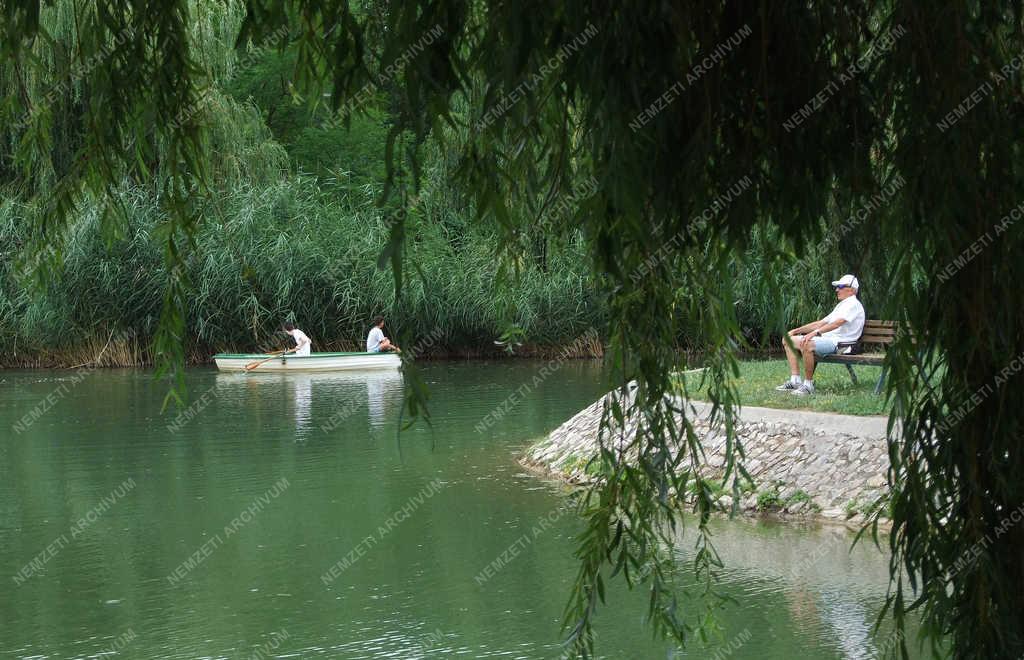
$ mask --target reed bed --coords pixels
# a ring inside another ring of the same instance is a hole
[[[388,238],[391,212],[375,208],[372,192],[340,194],[324,180],[288,174],[259,187],[237,179],[210,201],[188,267],[191,290],[185,352],[190,363],[206,363],[215,352],[256,352],[283,347],[280,325],[289,319],[308,332],[317,351],[360,351],[372,317],[380,313],[387,318],[386,332],[420,357],[492,358],[506,353],[494,340],[511,326],[520,330],[516,355],[532,357],[601,357],[605,311],[599,286],[588,273],[586,251],[580,240],[551,240],[543,265],[530,255],[496,250],[500,238],[446,203],[422,202],[409,214],[406,231],[406,278],[401,299],[396,299],[391,271],[376,264]],[[129,217],[120,236],[105,236],[99,227],[99,209],[87,206],[74,221],[60,252],[62,263],[40,287],[23,267],[36,263],[27,252],[27,210],[12,196],[0,197],[0,234],[8,238],[0,255],[0,367],[135,366],[152,364],[151,344],[166,282],[159,237],[163,217],[152,190],[126,186],[119,200]],[[779,327],[819,317],[832,307],[833,297],[827,282],[849,269],[837,247],[814,252],[796,264],[764,259],[774,248],[772,236],[753,235],[747,255],[736,261],[732,281],[738,323],[750,347],[774,346]],[[692,324],[681,318],[678,349],[700,352],[705,345],[695,316]],[[869,316],[880,313],[874,288],[884,278],[860,271]],[[766,288],[773,280],[792,289],[785,310],[772,306]],[[702,292],[686,291],[690,310],[706,306]],[[428,346],[416,346],[426,336],[433,337]],[[515,277],[500,279],[505,271],[517,273]]]
[[[218,351],[259,351],[281,346],[283,337],[277,331],[283,321],[292,320],[313,338],[315,350],[359,350],[375,314],[386,316],[388,334],[410,345],[429,334],[435,339],[418,354],[433,356],[501,354],[493,341],[511,323],[521,328],[529,352],[543,353],[543,346],[560,347],[603,320],[601,300],[586,274],[581,246],[566,243],[549,253],[545,270],[524,257],[517,264],[519,275],[497,287],[499,264],[493,235],[429,208],[409,214],[406,281],[400,298],[396,300],[391,270],[378,268],[378,257],[388,238],[389,218],[367,199],[339,201],[338,196],[322,193],[315,179],[290,177],[268,186],[235,185],[211,203],[187,267],[191,286],[187,343],[190,361],[202,362]],[[20,270],[27,257],[16,248],[26,245],[24,210],[10,200],[0,204],[0,226],[15,250],[5,253],[0,272],[0,366],[143,365],[153,363],[150,347],[166,281],[158,237],[162,215],[151,193],[132,187],[120,195],[130,218],[122,235],[109,239],[99,229],[99,210],[87,207],[76,219],[62,251],[62,263],[41,288]],[[601,354],[593,344],[579,354]]]

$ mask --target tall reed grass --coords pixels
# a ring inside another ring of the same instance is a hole
[[[602,307],[587,274],[581,246],[568,243],[551,255],[545,272],[525,261],[511,286],[495,286],[498,269],[492,235],[440,216],[452,212],[423,204],[408,216],[407,275],[401,298],[396,300],[390,268],[378,268],[378,256],[388,237],[388,216],[373,205],[372,198],[339,200],[327,181],[289,176],[265,187],[236,183],[210,204],[187,269],[192,293],[188,316],[189,355],[198,362],[219,351],[255,351],[281,346],[283,337],[277,331],[283,321],[292,320],[313,338],[315,350],[359,349],[375,314],[385,315],[389,334],[410,341],[436,331],[441,338],[432,347],[433,354],[491,354],[499,351],[493,341],[509,323],[522,328],[527,343],[554,346],[576,339],[587,328],[601,324]],[[63,265],[40,290],[18,272],[18,247],[27,244],[25,210],[9,199],[0,205],[0,227],[7,240],[0,275],[0,365],[71,365],[93,360],[112,332],[134,332],[132,342],[108,346],[101,363],[122,365],[150,363],[149,340],[154,332],[165,280],[159,241],[162,217],[154,196],[145,189],[130,186],[119,195],[130,217],[122,235],[109,240],[99,230],[99,209],[88,207],[75,221],[63,250]],[[600,352],[580,346],[580,354]]]
[[[408,215],[406,279],[401,298],[396,300],[390,267],[378,268],[378,257],[388,238],[391,214],[374,206],[374,190],[359,194],[337,182],[310,177],[267,173],[257,177],[246,174],[230,178],[224,191],[210,201],[188,265],[192,293],[188,313],[187,355],[192,363],[205,362],[217,351],[265,351],[283,346],[280,323],[291,320],[313,337],[315,351],[360,350],[373,315],[385,315],[388,335],[413,344],[418,337],[437,336],[423,356],[479,357],[503,354],[494,340],[512,325],[519,329],[517,354],[537,356],[601,356],[604,346],[586,330],[605,328],[601,290],[588,271],[583,240],[552,241],[543,268],[529,255],[496,254],[497,235],[463,217],[448,196],[421,198]],[[41,289],[18,268],[24,263],[29,211],[12,196],[0,197],[0,331],[0,366],[128,366],[153,363],[150,346],[167,280],[159,242],[163,218],[153,191],[126,185],[118,200],[129,216],[120,236],[109,237],[100,232],[100,210],[88,205],[72,223],[62,250],[62,264]],[[776,250],[773,236],[756,234],[732,273],[737,318],[741,329],[754,347],[789,324],[820,317],[834,304],[828,281],[853,267],[838,247],[815,251],[799,262],[766,258]],[[696,352],[705,348],[696,323],[683,322],[678,347]],[[881,293],[870,289],[881,275],[857,272],[868,287],[863,296],[871,317]],[[783,310],[769,304],[766,286],[788,286],[787,304]],[[700,309],[706,296],[700,291],[680,293],[696,299],[687,309]],[[499,283],[500,273],[515,270],[517,277]],[[249,177],[266,181],[262,186],[245,182]]]

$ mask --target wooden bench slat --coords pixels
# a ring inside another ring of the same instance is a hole
[[[868,354],[846,355],[829,355],[822,358],[818,358],[818,362],[824,363],[849,364],[856,364],[877,366],[882,364],[884,360],[884,354],[870,353]]]
[[[873,344],[886,345],[894,343],[898,337],[905,334],[913,337],[912,333],[904,327],[900,327],[896,321],[867,320],[860,340],[862,344]]]

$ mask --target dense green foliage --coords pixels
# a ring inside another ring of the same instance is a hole
[[[783,331],[808,265],[791,265],[796,255],[812,255],[825,237],[821,218],[844,218],[899,179],[906,182],[843,242],[878,297],[870,315],[898,319],[911,328],[890,351],[891,454],[893,587],[887,608],[901,627],[908,612],[919,608],[930,643],[948,635],[956,657],[1012,658],[1024,652],[1019,613],[1024,605],[1024,526],[1003,524],[1024,503],[1022,432],[1024,389],[1012,383],[1024,354],[1024,312],[1015,283],[1024,278],[1021,227],[1003,220],[1020,211],[1022,10],[1019,2],[704,3],[635,3],[610,12],[602,2],[508,3],[449,1],[338,3],[315,0],[252,0],[240,5],[195,1],[105,3],[74,18],[50,10],[41,26],[38,1],[6,3],[0,38],[9,119],[36,113],[5,153],[0,177],[21,183],[27,196],[54,198],[29,232],[37,249],[55,242],[90,194],[100,200],[129,178],[156,186],[167,219],[158,238],[169,271],[154,348],[169,366],[182,365],[190,294],[200,284],[182,277],[193,257],[188,249],[230,158],[210,146],[216,135],[194,110],[204,84],[224,76],[231,66],[198,47],[197,33],[227,34],[245,16],[240,44],[258,44],[286,25],[295,54],[294,87],[316,113],[325,92],[344,120],[363,111],[358,98],[383,95],[389,112],[384,199],[406,208],[421,190],[457,189],[474,213],[493,222],[501,253],[508,261],[545,263],[548,237],[583,245],[605,301],[617,385],[636,379],[636,394],[607,412],[638,415],[641,430],[624,451],[635,450],[640,462],[621,461],[623,451],[604,451],[601,482],[584,499],[589,524],[580,541],[580,570],[567,616],[574,652],[593,651],[589,623],[603,596],[606,577],[648,565],[684,522],[671,492],[711,493],[692,469],[700,456],[689,422],[678,423],[672,400],[680,334],[699,337],[707,358],[710,393],[728,427],[738,398],[735,356],[744,346],[742,307],[762,310],[767,330]],[[401,214],[381,252],[401,297],[414,289],[411,222]],[[654,629],[685,639],[679,602],[657,564],[647,578]],[[46,81],[70,78],[69,61],[88,62],[128,26],[134,31],[82,76],[81,92],[42,102]],[[717,559],[706,528],[711,495],[697,497],[697,571],[711,582]],[[74,57],[38,57],[51,35],[77,34]],[[738,490],[743,449],[731,445],[727,481]],[[442,178],[431,181],[429,139],[445,154]],[[738,261],[759,260],[762,277],[744,280]],[[749,186],[723,205],[719,196],[745,179]],[[575,211],[551,214],[546,210],[573,196]],[[977,552],[980,558],[963,571],[963,556]],[[593,194],[573,194],[593,179]],[[226,11],[236,22],[212,19]],[[311,152],[303,161],[322,167]]]
[[[195,238],[197,250],[186,262],[187,279],[195,283],[187,304],[188,359],[204,361],[216,351],[267,349],[282,338],[274,332],[282,319],[295,319],[314,339],[318,350],[355,348],[365,333],[367,318],[386,312],[392,329],[414,338],[431,336],[433,352],[478,353],[493,347],[493,341],[512,322],[522,331],[522,341],[548,346],[570,341],[591,328],[604,328],[603,302],[584,262],[584,247],[579,240],[553,249],[544,268],[520,258],[521,271],[513,287],[495,287],[494,231],[472,225],[444,200],[439,204],[422,195],[410,222],[409,259],[418,266],[400,301],[396,301],[389,271],[378,268],[377,258],[388,237],[390,214],[377,208],[371,193],[344,192],[348,182],[323,177],[283,175],[270,180],[252,174],[218,194]],[[123,234],[111,240],[104,236],[97,207],[84,207],[52,281],[38,287],[26,267],[34,264],[29,255],[12,248],[29,243],[31,209],[11,198],[0,205],[0,226],[11,250],[0,268],[0,336],[1,364],[80,363],[88,360],[95,341],[111,332],[132,331],[147,345],[155,333],[166,276],[162,266],[158,227],[166,218],[151,189],[133,186],[119,191],[118,198],[132,221]],[[736,264],[740,293],[736,313],[747,335],[756,345],[772,312],[770,298],[763,297],[759,253],[752,253],[748,264]],[[829,303],[826,282],[840,255],[826,255],[793,269],[801,294],[790,299],[786,319],[813,318]],[[680,325],[676,342],[699,353],[703,340],[696,326]],[[253,151],[265,157],[273,153],[272,141]],[[130,356],[129,364],[152,359],[144,353]]]
[[[470,202],[450,191],[451,168],[457,159],[431,136],[420,147],[425,179],[410,215],[410,257],[418,269],[404,299],[396,303],[390,271],[379,271],[377,259],[398,208],[393,202],[382,211],[373,204],[385,181],[384,149],[392,117],[386,92],[374,96],[346,129],[323,104],[311,106],[298,97],[290,77],[296,61],[295,49],[247,48],[232,58],[225,32],[241,22],[237,11],[212,17],[203,31],[202,54],[216,81],[204,94],[200,110],[205,125],[213,191],[203,203],[194,256],[186,258],[184,272],[194,285],[186,299],[185,339],[189,360],[205,360],[218,349],[254,350],[272,345],[274,327],[287,317],[296,320],[324,348],[357,347],[369,317],[383,311],[389,315],[392,329],[412,338],[433,335],[432,348],[475,353],[495,349],[492,340],[513,324],[524,342],[554,346],[580,336],[588,327],[604,328],[604,305],[597,293],[601,282],[586,269],[581,231],[571,232],[568,242],[543,234],[501,247],[496,230],[473,222]],[[50,175],[27,177],[11,171],[2,216],[6,242],[1,324],[10,330],[0,338],[1,364],[77,364],[88,360],[95,345],[112,331],[132,331],[144,348],[155,336],[166,279],[161,270],[161,230],[171,220],[152,181],[130,179],[114,191],[115,207],[127,220],[119,230],[103,232],[102,204],[89,196],[66,223],[68,244],[60,250],[59,282],[37,291],[31,287],[34,262],[33,220],[41,212],[20,189],[44,186]],[[831,298],[823,284],[843,270],[861,273],[868,291],[873,283],[856,245],[834,245],[793,268],[796,289],[784,316],[793,319],[820,317]],[[764,257],[779,237],[771,234],[754,242],[747,257],[732,264],[739,284],[737,314],[748,340],[759,343],[773,316],[774,301],[762,291]],[[701,324],[682,321],[673,342],[700,353],[704,342]],[[70,158],[78,141],[69,139],[48,146],[53,166]],[[73,106],[51,110],[54,124],[71,126],[80,110]],[[511,287],[493,286],[502,266],[518,275]],[[6,133],[8,147],[24,138],[26,126],[15,124]],[[128,364],[151,360],[145,352],[123,355]],[[73,80],[66,92],[72,99],[81,94],[82,80]],[[703,299],[699,291],[686,290],[679,297]],[[826,225],[841,226],[843,219],[832,213]],[[54,33],[74,43],[74,32],[62,33]],[[50,52],[69,45],[58,40]],[[28,91],[47,98],[42,88]]]
[[[239,69],[233,77],[222,85],[227,93],[236,99],[252,101],[260,110],[262,118],[277,142],[285,147],[298,171],[334,178],[352,190],[378,186],[385,180],[383,152],[390,118],[386,110],[386,99],[367,105],[368,114],[355,117],[347,128],[332,120],[334,116],[328,107],[311,107],[296,95],[290,79],[295,63],[295,53],[290,50],[282,54],[271,50],[248,56],[252,64]]]
[[[346,184],[323,178],[283,176],[273,181],[239,182],[218,194],[196,236],[197,251],[186,263],[187,279],[196,283],[188,299],[188,356],[202,361],[218,350],[257,350],[280,340],[274,331],[283,319],[295,319],[314,339],[319,350],[357,347],[370,317],[386,312],[392,328],[414,338],[436,335],[430,345],[434,352],[484,352],[509,323],[515,323],[527,343],[552,345],[579,337],[589,328],[604,328],[603,302],[583,261],[584,247],[579,241],[553,249],[544,269],[520,259],[521,272],[513,287],[495,287],[494,231],[476,228],[446,206],[437,206],[424,197],[412,215],[409,259],[418,266],[401,300],[396,303],[390,272],[379,268],[376,260],[388,236],[390,214],[377,208],[370,193],[360,202],[354,195],[335,193]],[[166,219],[151,190],[132,186],[119,191],[118,198],[132,221],[124,233],[113,240],[104,236],[97,207],[84,207],[53,279],[40,287],[32,277],[30,256],[12,248],[29,243],[31,209],[11,198],[0,205],[0,230],[10,241],[0,272],[0,342],[5,364],[86,362],[94,340],[112,332],[133,331],[146,346],[155,333],[166,275],[162,267],[158,227]],[[756,344],[772,311],[757,282],[763,275],[753,253],[750,264],[736,270],[742,288],[737,315],[747,334]],[[828,303],[828,258],[801,267],[796,280],[805,294],[793,298],[786,318],[815,318]],[[676,340],[680,346],[701,351],[700,326],[681,326]],[[148,354],[138,354],[129,363],[151,360]]]
[[[365,336],[370,318],[379,313],[388,315],[390,332],[413,338],[429,337],[432,352],[483,353],[499,351],[492,341],[513,323],[525,341],[553,348],[603,324],[603,306],[585,264],[581,240],[550,241],[550,254],[539,264],[530,251],[497,253],[495,230],[472,224],[472,209],[446,188],[446,156],[433,143],[422,147],[430,182],[405,209],[393,204],[382,209],[375,204],[385,180],[384,148],[390,120],[386,96],[372,101],[348,129],[335,120],[329,108],[309,106],[296,97],[288,79],[296,54],[259,46],[233,55],[230,50],[242,18],[236,8],[213,16],[198,34],[205,63],[218,74],[196,113],[204,122],[208,162],[214,181],[198,212],[202,218],[181,271],[192,285],[185,301],[185,342],[189,359],[204,360],[220,349],[251,350],[273,347],[283,339],[275,330],[283,320],[292,319],[313,336],[317,349],[357,348]],[[87,361],[108,336],[130,330],[144,348],[155,337],[168,278],[162,266],[166,227],[173,219],[161,200],[161,188],[143,177],[130,177],[110,193],[123,222],[104,228],[103,201],[89,194],[64,223],[59,250],[38,257],[37,221],[46,211],[24,191],[44,187],[52,176],[42,173],[29,177],[10,169],[0,219],[6,241],[0,271],[1,364],[76,364]],[[396,300],[391,271],[377,263],[397,215],[408,220],[409,260],[417,266],[401,300]],[[80,145],[71,139],[45,146],[55,167]],[[503,266],[520,273],[514,287],[495,288],[495,276]],[[73,125],[81,108],[49,109],[56,124]],[[9,149],[26,137],[26,126],[7,125],[4,145]],[[60,40],[46,53],[72,47],[74,34],[51,27]],[[65,93],[73,99],[83,94],[83,80],[74,80]],[[128,364],[151,360],[147,352],[124,354]],[[36,270],[51,270],[51,280],[36,288]],[[25,92],[37,95],[42,108],[48,93],[43,85]],[[0,149],[8,166],[15,152]]]
[[[205,360],[217,350],[279,347],[282,337],[275,332],[284,318],[299,321],[321,350],[359,347],[374,314],[387,313],[392,331],[415,337],[430,337],[432,350],[487,347],[511,319],[522,327],[528,340],[569,341],[600,321],[600,308],[581,262],[579,245],[558,252],[545,272],[527,268],[516,287],[494,290],[492,238],[465,226],[455,241],[442,223],[428,220],[437,210],[425,199],[410,223],[409,259],[419,266],[402,299],[396,302],[390,274],[377,268],[377,257],[387,239],[387,217],[368,199],[360,206],[339,204],[332,194],[317,192],[332,182],[294,177],[261,187],[239,185],[219,196],[195,238],[197,249],[186,263],[187,276],[194,284],[187,305],[189,355]],[[24,359],[40,354],[77,356],[76,346],[115,330],[130,330],[152,338],[166,281],[158,237],[162,213],[151,192],[132,188],[119,195],[131,215],[131,226],[123,237],[108,244],[98,226],[100,216],[93,208],[86,211],[64,253],[61,273],[40,290],[31,288],[28,280],[9,277],[0,298],[0,321],[4,328],[2,347],[9,363],[16,353]],[[4,235],[23,243],[29,224],[17,220],[15,203],[9,201],[0,208],[0,222]]]

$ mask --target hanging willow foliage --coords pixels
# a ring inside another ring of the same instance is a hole
[[[606,283],[616,379],[637,384],[607,415],[641,420],[630,465],[611,449],[603,453],[603,478],[585,501],[589,525],[580,543],[580,571],[567,614],[573,651],[593,652],[590,622],[610,572],[637,569],[684,523],[670,495],[696,480],[698,493],[708,492],[691,467],[699,457],[691,426],[672,409],[681,357],[669,348],[681,323],[697,323],[709,342],[711,393],[727,425],[738,402],[730,383],[742,337],[735,319],[730,264],[755,235],[780,237],[761,295],[781,304],[789,289],[782,268],[823,240],[820,220],[832,205],[855,211],[898,181],[905,182],[864,220],[881,240],[900,249],[883,291],[872,292],[880,314],[907,328],[889,354],[891,407],[892,585],[887,607],[901,628],[908,611],[919,609],[927,639],[964,658],[1012,658],[1024,653],[1024,525],[1017,524],[1024,499],[1020,442],[1024,412],[1024,309],[1017,282],[1024,280],[1021,223],[1021,55],[1024,51],[1021,2],[926,2],[857,0],[846,3],[694,1],[611,4],[592,0],[512,3],[423,0],[339,4],[325,0],[250,0],[238,44],[257,44],[289,25],[298,55],[296,84],[315,99],[327,89],[342,121],[379,87],[397,87],[402,101],[387,155],[390,170],[409,155],[401,148],[403,131],[442,140],[461,156],[452,181],[471,194],[479,213],[496,219],[509,241],[521,240],[539,221],[550,232],[582,231],[590,247],[593,271]],[[189,36],[196,6],[182,0],[100,0],[77,18],[78,61],[86,61],[130,25],[132,35],[83,76],[81,144],[54,186],[54,205],[39,225],[40,246],[49,241],[86,188],[99,195],[121,177],[155,169],[174,219],[166,229],[166,258],[172,273],[198,220],[192,204],[206,183],[203,129],[190,113],[205,77]],[[0,41],[5,66],[39,81],[51,74],[46,62],[31,57],[46,32],[38,0],[4,2]],[[176,277],[167,292],[157,350],[170,366],[179,364],[186,282]],[[656,569],[650,577],[652,621],[659,630],[683,640],[685,611]],[[29,145],[52,139],[44,107],[2,166],[33,169]],[[698,569],[709,577],[717,561],[704,528],[712,502],[697,498]],[[544,210],[591,177],[599,185],[571,213],[549,217]],[[404,231],[400,215],[385,253],[401,288]],[[34,111],[26,95],[13,93],[6,117]],[[742,448],[734,445],[728,465],[731,475],[741,474]],[[685,293],[698,287],[706,294],[699,304]]]

